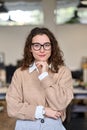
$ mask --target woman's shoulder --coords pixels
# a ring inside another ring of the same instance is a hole
[[[26,70],[22,70],[20,66],[19,68],[16,69],[14,73],[16,75],[20,75],[24,73],[27,69]]]
[[[20,73],[21,71],[21,67],[20,67],[16,69],[15,72],[16,73]]]
[[[69,67],[65,65],[61,65],[63,66],[59,66],[59,71],[68,72],[72,73],[71,72],[71,71]]]

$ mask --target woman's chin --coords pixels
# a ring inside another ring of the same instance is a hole
[[[41,58],[43,59],[38,59],[38,61],[41,61],[46,62],[48,60]]]

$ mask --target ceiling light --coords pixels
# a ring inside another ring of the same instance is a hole
[[[0,13],[7,12],[8,12],[8,9],[5,7],[4,2],[0,2]]]
[[[81,1],[81,4],[86,5],[87,5],[87,1]]]

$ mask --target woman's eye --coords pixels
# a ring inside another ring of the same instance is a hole
[[[49,46],[51,45],[47,43],[46,45],[45,43],[45,46]]]
[[[39,47],[39,45],[37,44],[33,45],[36,47]]]

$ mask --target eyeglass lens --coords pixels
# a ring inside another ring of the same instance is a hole
[[[45,50],[47,50],[51,49],[51,43],[47,42],[43,44],[43,45],[39,43],[32,43],[34,51],[35,50],[40,50],[42,46]]]

